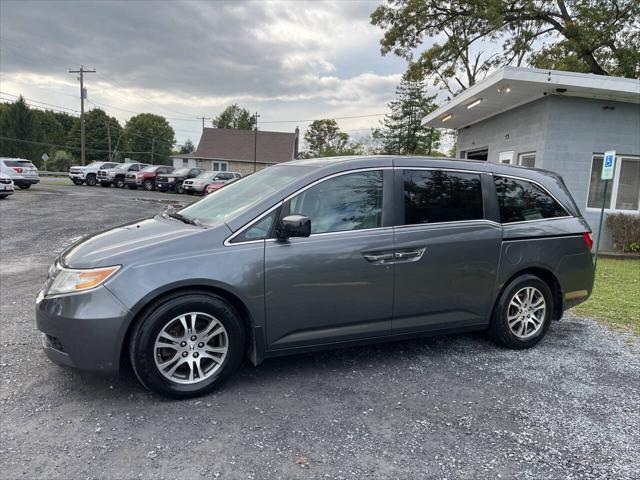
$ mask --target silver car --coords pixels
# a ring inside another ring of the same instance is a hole
[[[194,178],[183,181],[183,188],[186,194],[195,194],[193,193],[203,194],[207,185],[208,185],[215,181],[229,181],[235,179],[241,178],[240,174],[236,172],[220,171],[207,171]]]
[[[566,309],[589,298],[594,280],[590,230],[560,177],[550,172],[492,163],[411,157],[361,157],[294,161],[273,166],[232,183],[185,208],[95,234],[70,246],[53,264],[36,302],[37,327],[43,334],[44,350],[51,360],[67,366],[109,373],[117,372],[123,358],[128,358],[141,384],[166,396],[184,398],[207,393],[229,376],[247,356],[255,365],[270,357],[322,349],[464,331],[486,330],[497,343],[513,349],[531,348],[544,338],[552,320],[559,320]]]
[[[28,189],[33,185],[39,183],[40,179],[39,180],[38,170],[31,161],[25,159],[15,158],[0,158],[0,172],[10,177],[15,185],[21,189]]]

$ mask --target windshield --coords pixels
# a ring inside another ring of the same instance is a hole
[[[147,166],[140,171],[145,172],[154,172],[160,167],[156,166]]]
[[[187,167],[188,168],[181,168],[173,171],[172,173],[176,175],[184,175],[188,174],[191,169]]]
[[[131,164],[132,163],[127,163],[123,164],[120,164],[113,168],[119,170],[124,170],[128,169]]]
[[[251,175],[238,180],[212,193],[203,199],[180,211],[183,216],[194,219],[206,224],[212,224],[232,218],[244,212],[267,198],[308,171],[304,168],[291,166],[281,167],[269,167]]]
[[[95,161],[86,166],[89,167],[98,167],[102,165],[103,163],[104,162]]]

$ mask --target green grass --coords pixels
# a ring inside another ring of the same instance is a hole
[[[586,302],[575,307],[571,311],[577,315],[592,317],[611,326],[632,331],[640,335],[640,260],[628,259],[621,259],[599,258],[598,263],[594,288],[592,295]]]

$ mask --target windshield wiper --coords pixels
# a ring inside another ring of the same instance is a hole
[[[165,215],[183,222],[183,223],[198,226],[202,226],[201,222],[197,221],[199,220],[194,219],[184,216],[177,212],[171,211],[167,212],[164,212]]]

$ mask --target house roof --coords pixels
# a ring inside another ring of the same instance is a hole
[[[558,95],[636,103],[640,103],[640,80],[634,79],[571,72],[513,67],[504,67],[460,94],[428,115],[424,123],[430,127],[460,129],[548,95]]]
[[[246,130],[211,128],[205,128],[201,137],[196,151],[191,154],[184,156],[190,158],[254,162],[254,144],[256,137],[254,130]],[[289,161],[294,158],[294,153],[296,134],[283,132],[257,131],[257,137],[256,162],[261,163],[277,163]]]

